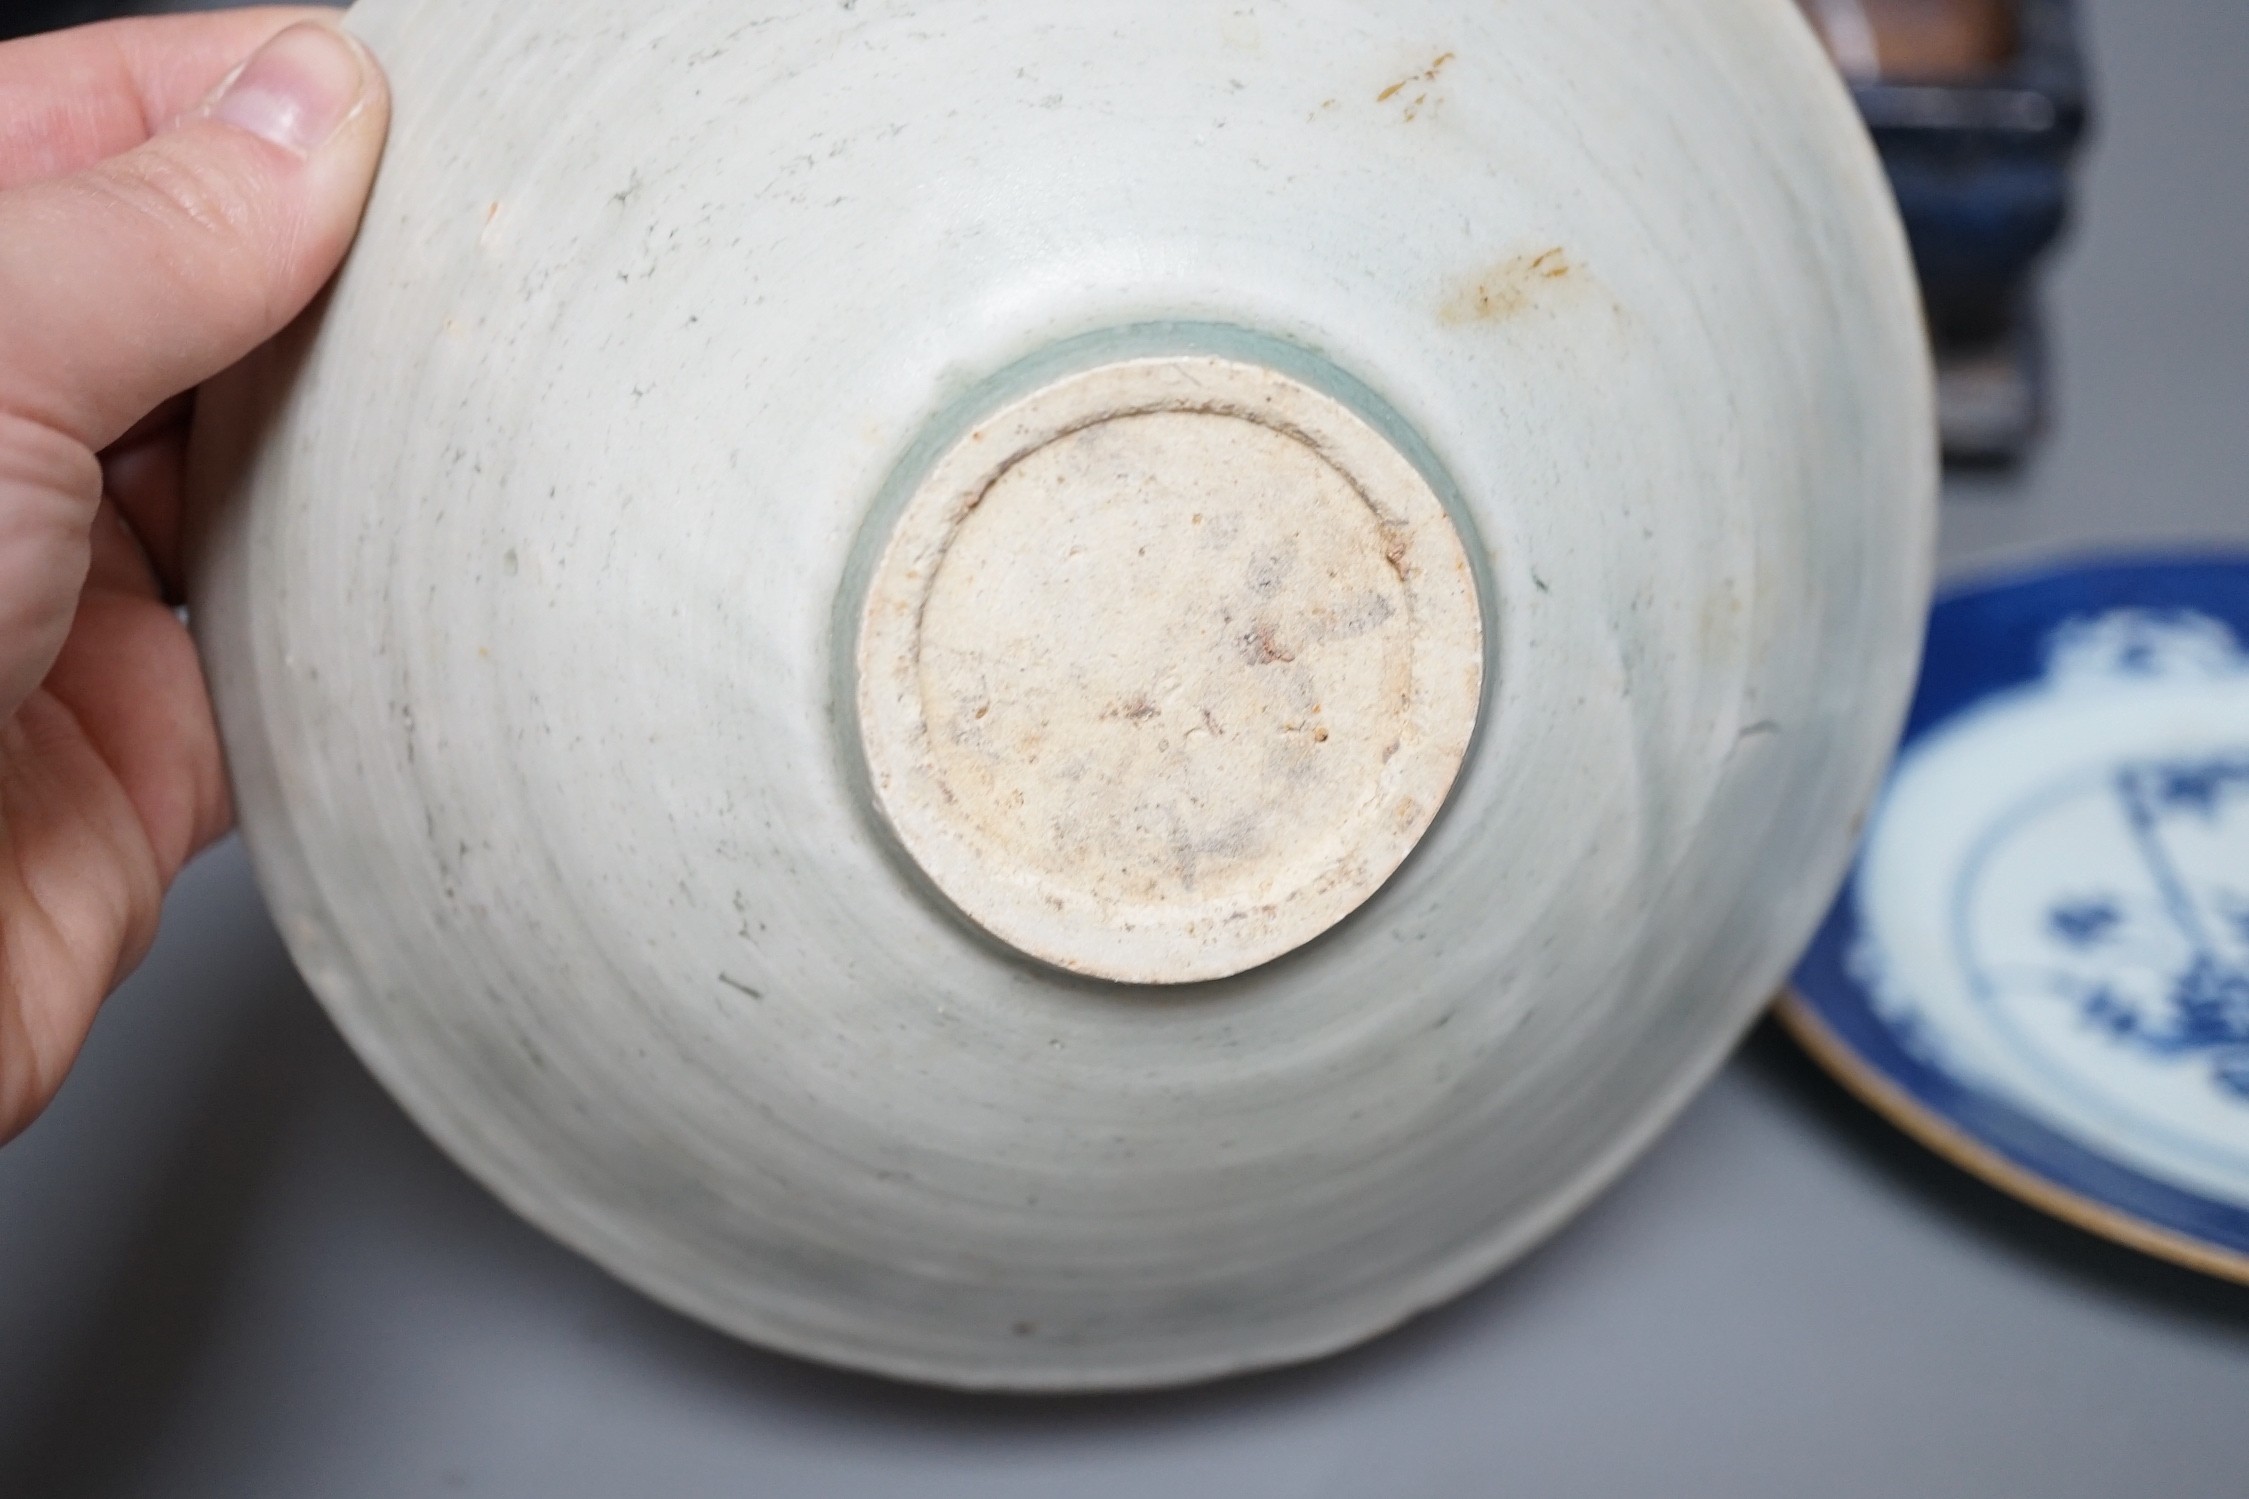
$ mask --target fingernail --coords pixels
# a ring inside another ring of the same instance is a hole
[[[307,154],[326,143],[357,108],[366,90],[366,72],[356,45],[335,27],[316,22],[299,22],[271,37],[222,86],[207,110],[209,117],[239,128],[296,153]]]

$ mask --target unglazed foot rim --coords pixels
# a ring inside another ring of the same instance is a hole
[[[1228,977],[1301,947],[1365,903],[1407,858],[1446,799],[1473,738],[1483,689],[1486,627],[1463,538],[1427,477],[1380,432],[1337,399],[1263,365],[1201,354],[1130,359],[1059,379],[997,411],[953,442],[912,489],[877,559],[858,622],[856,712],[870,786],[880,813],[911,860],[963,915],[1014,948],[1070,971],[1131,984],[1174,984]]]

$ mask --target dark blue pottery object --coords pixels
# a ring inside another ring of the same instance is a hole
[[[1850,880],[1801,964],[1782,1018],[1815,1055],[1867,1101],[1956,1163],[2081,1226],[2198,1269],[2249,1282],[2249,557],[2108,562],[2027,574],[1950,593],[1934,608],[1925,664],[1896,770]]]

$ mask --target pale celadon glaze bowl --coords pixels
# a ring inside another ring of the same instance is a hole
[[[447,1151],[525,1216],[657,1298],[754,1341],[844,1365],[962,1386],[1081,1390],[1176,1383],[1307,1358],[1366,1338],[1490,1275],[1613,1179],[1708,1075],[1779,983],[1833,894],[1900,723],[1927,599],[1935,471],[1929,374],[1905,245],[1868,141],[1790,0],[1330,0],[1065,6],[1037,1],[365,0],[349,18],[390,69],[396,124],[357,248],[317,317],[204,394],[194,473],[192,603],[254,863],[297,963],[365,1061]]]

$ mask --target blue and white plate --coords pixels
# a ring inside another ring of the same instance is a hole
[[[1801,966],[1782,1015],[1801,1041],[1848,1085],[1917,1137],[2000,1186],[2084,1227],[2195,1267],[2249,1282],[2249,558],[2117,563],[2044,572],[1958,592],[1939,603],[1901,755],[1851,878]]]

